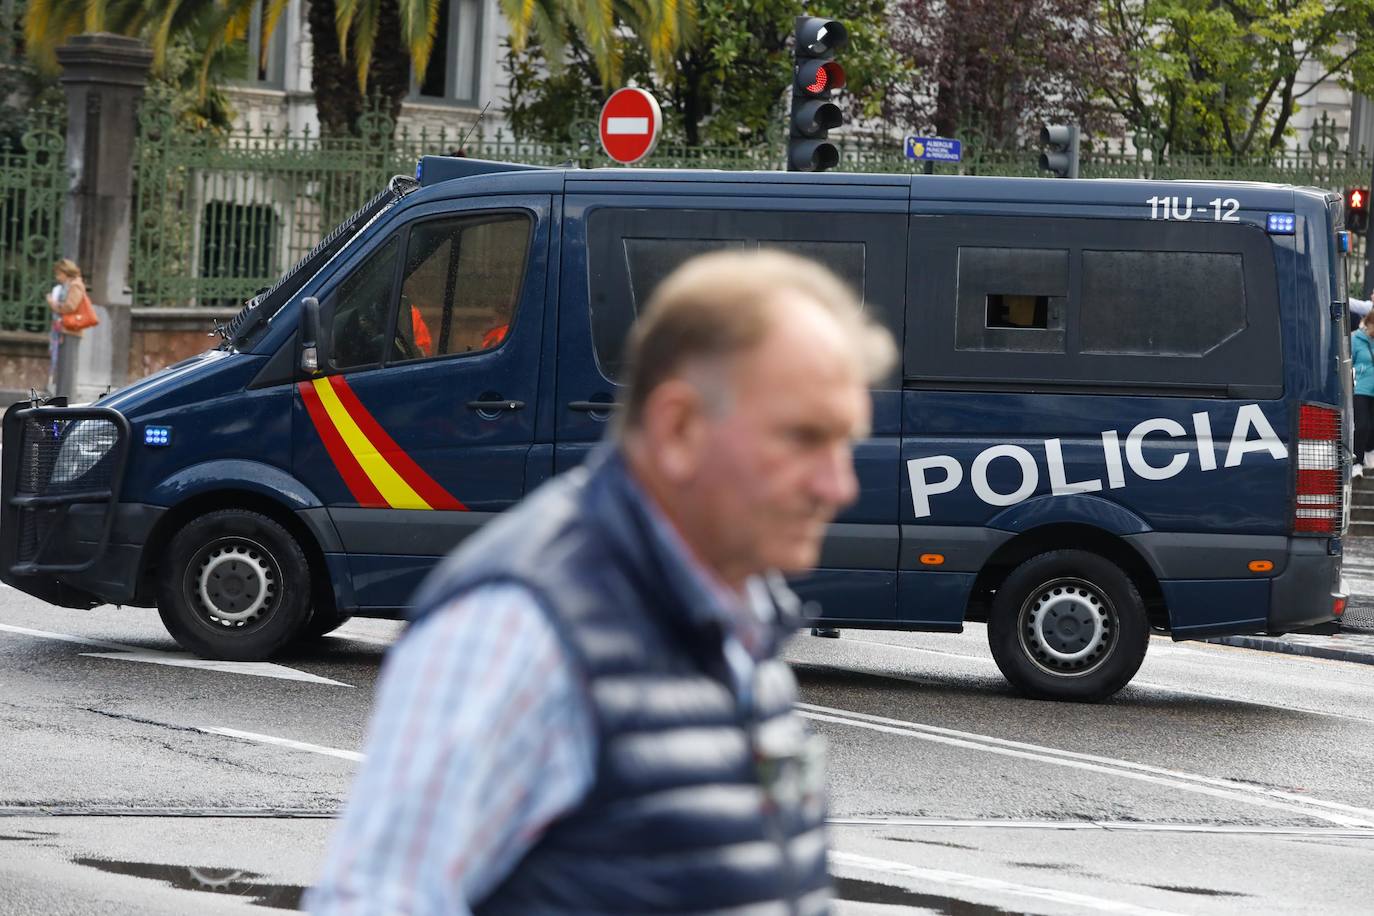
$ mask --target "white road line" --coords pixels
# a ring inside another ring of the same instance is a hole
[[[102,640],[5,624],[0,624],[0,631],[105,649],[113,651],[81,653],[81,656],[197,669],[343,687],[352,687],[347,684],[274,663],[236,662],[206,660],[185,652],[172,652],[134,647]]]
[[[903,827],[932,828],[1079,831],[1091,830],[1160,833],[1284,836],[1324,839],[1374,839],[1374,828],[1291,827],[1233,824],[1192,824],[1168,822],[1081,820],[1051,821],[1047,820],[959,819],[928,817],[841,817],[828,818],[827,824],[837,827],[897,828]]]
[[[1127,686],[1166,691],[1203,699],[1227,701],[1260,707],[1284,710],[1367,724],[1374,724],[1374,718],[1349,715],[1217,693],[1209,693],[1142,680],[1135,678]],[[995,662],[991,657],[971,656],[940,650],[900,645],[876,640],[853,639],[849,641],[905,651],[930,654],[995,666]],[[1190,649],[1171,648],[1164,650],[1170,653],[1186,653],[1206,656],[1207,652]],[[1152,647],[1150,653],[1156,653],[1161,650]]]
[[[1078,893],[943,870],[917,866],[845,852],[833,851],[829,854],[830,864],[938,885],[958,887],[986,893],[998,893],[1042,901],[1075,906],[1100,912],[1126,914],[1133,916],[1178,916],[1170,911],[1165,911]]]
[[[394,639],[389,639],[350,632],[342,632],[336,631],[327,635],[331,638],[359,642],[386,647],[392,646],[397,641]]]
[[[5,624],[0,624],[0,631],[35,637],[68,642],[120,651],[140,651],[133,647],[116,643],[84,637],[58,633]]]
[[[1374,827],[1374,810],[1311,798],[1279,790],[1122,760],[1074,752],[933,726],[802,703],[797,706],[802,715],[813,719],[1006,756],[1030,760],[1170,787],[1185,791],[1303,815],[1347,827]]]
[[[218,672],[351,688],[351,685],[296,669],[274,663],[207,660],[188,653],[153,650],[129,650],[131,651],[96,653],[81,653],[85,657],[104,658],[132,662],[205,670]]]
[[[280,737],[220,727],[197,727],[198,731],[205,733],[314,753],[360,763],[364,759],[364,755],[358,752],[351,751],[308,743]]]

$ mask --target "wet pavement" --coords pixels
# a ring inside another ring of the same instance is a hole
[[[990,659],[982,626],[958,635],[846,631],[836,640],[800,636],[789,649],[802,688],[803,712],[830,744],[832,861],[841,916],[900,913],[1366,913],[1374,877],[1374,667],[1156,638],[1134,683],[1110,702],[1092,706],[1031,702],[1012,695]],[[260,913],[291,908],[315,876],[356,767],[381,657],[400,629],[395,623],[361,620],[269,666],[199,665],[176,650],[152,611],[106,608],[85,612],[49,608],[10,589],[0,594],[0,914],[107,914]]]

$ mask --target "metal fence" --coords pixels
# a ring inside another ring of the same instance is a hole
[[[410,173],[420,155],[457,152],[479,158],[550,165],[572,162],[587,168],[614,165],[600,150],[594,120],[573,121],[565,143],[529,142],[497,132],[470,140],[456,131],[395,131],[387,117],[375,111],[364,116],[359,137],[323,138],[313,134],[242,130],[218,137],[181,130],[165,109],[145,105],[140,117],[135,173],[135,202],[130,242],[130,274],[135,305],[234,305],[269,284],[396,173]],[[30,128],[18,142],[0,147],[0,329],[42,330],[48,321],[43,296],[51,284],[51,261],[61,255],[59,228],[65,184],[61,115],[47,110],[32,113]],[[1146,138],[1085,148],[1081,174],[1087,178],[1254,180],[1339,189],[1368,183],[1374,157],[1339,147],[1330,124],[1318,124],[1298,151],[1244,158],[1159,155]],[[784,149],[781,136],[758,146],[716,147],[659,146],[644,166],[746,170],[779,168]],[[972,137],[964,145],[964,161],[930,166],[934,174],[1038,175],[1037,149],[989,149]],[[900,142],[889,138],[840,134],[841,170],[910,173],[924,167],[903,157]],[[1363,257],[1347,260],[1351,289],[1362,289]]]
[[[44,298],[53,285],[53,263],[61,254],[60,238],[61,216],[67,185],[64,157],[63,113],[45,108],[31,112],[28,129],[18,138],[0,138],[0,330],[42,331],[52,320]]]

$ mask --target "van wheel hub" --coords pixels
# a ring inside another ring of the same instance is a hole
[[[1078,674],[1093,669],[1104,660],[1114,639],[1114,612],[1105,594],[1090,583],[1076,579],[1062,579],[1047,583],[1034,591],[1023,606],[1021,632],[1023,647],[1040,667],[1057,674]]]
[[[204,552],[197,573],[197,590],[202,610],[210,620],[224,626],[240,626],[258,617],[271,604],[278,591],[278,577],[267,553],[255,543],[220,543]]]

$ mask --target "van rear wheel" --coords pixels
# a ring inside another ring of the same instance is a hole
[[[1148,620],[1142,599],[1129,576],[1119,567],[1102,556],[1084,550],[1062,549],[1034,556],[1012,570],[996,593],[989,616],[988,635],[990,648],[1000,670],[1012,685],[1030,698],[1087,702],[1096,702],[1114,695],[1131,680],[1145,657],[1149,636]]]
[[[311,613],[310,572],[305,554],[290,533],[273,519],[248,510],[226,509],[207,514],[188,523],[172,539],[160,574],[158,611],[167,629],[180,646],[204,658],[256,662],[273,656],[299,634],[308,623]]]

